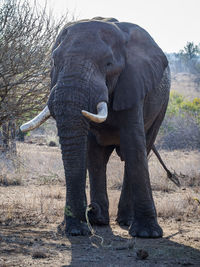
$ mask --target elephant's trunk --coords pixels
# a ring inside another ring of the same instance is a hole
[[[73,134],[77,135],[70,138],[60,137],[60,141],[62,153],[62,157],[64,166],[66,181],[66,205],[67,213],[65,214],[79,219],[79,220],[84,221],[85,219],[85,211],[87,203],[86,200],[85,188],[86,178],[86,166],[87,144],[87,136],[80,136],[79,133],[74,132]]]
[[[64,166],[66,182],[66,215],[69,216],[74,217],[84,222],[85,216],[85,210],[87,205],[85,192],[86,174],[87,143],[87,137],[89,126],[88,122],[81,113],[80,106],[76,107],[73,103],[56,101],[55,104],[58,110],[54,110],[58,131],[59,138],[62,152],[62,157]]]
[[[85,221],[85,210],[87,205],[85,192],[86,174],[87,143],[87,138],[89,127],[89,121],[82,115],[81,110],[89,110],[89,92],[87,84],[87,81],[70,73],[66,75],[63,75],[58,82],[54,90],[54,93],[50,96],[48,105],[51,113],[56,120],[59,138],[62,152],[62,156],[65,173],[66,185],[66,199],[65,216],[76,218],[80,221]]]

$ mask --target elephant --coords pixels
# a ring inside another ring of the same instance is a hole
[[[129,235],[136,237],[153,238],[162,237],[163,232],[157,220],[157,215],[152,193],[150,182],[147,157],[153,146],[161,124],[164,118],[168,103],[170,88],[170,71],[166,56],[147,31],[135,24],[126,22],[120,22],[113,18],[94,17],[96,18],[68,23],[60,32],[52,49],[51,84],[51,90],[47,104],[40,114],[30,121],[21,126],[21,131],[29,131],[39,126],[51,116],[56,120],[66,180],[66,200],[64,216],[66,235],[86,235],[90,234],[86,221],[85,215],[87,204],[85,189],[86,185],[86,172],[88,168],[90,185],[90,210],[88,214],[90,223],[98,225],[109,225],[109,205],[106,182],[106,167],[113,150],[116,150],[118,156],[125,162],[123,183],[119,201],[116,221],[121,225],[129,225]]]

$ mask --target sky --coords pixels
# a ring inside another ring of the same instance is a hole
[[[48,5],[56,16],[69,12],[69,18],[73,16],[78,19],[89,19],[96,16],[109,17],[113,17],[121,21],[131,22],[137,24],[147,30],[162,49],[166,52],[177,52],[182,49],[188,41],[196,44],[200,44],[200,0],[46,0]],[[44,4],[45,0],[38,0],[40,5]]]

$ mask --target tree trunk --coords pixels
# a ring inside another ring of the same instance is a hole
[[[15,140],[16,134],[16,126],[14,121],[10,120],[2,125],[2,128],[0,132],[0,150],[3,152],[12,152],[10,153],[16,154],[16,138]]]

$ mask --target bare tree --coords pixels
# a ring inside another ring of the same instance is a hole
[[[180,58],[183,64],[187,67],[188,71],[199,76],[200,72],[200,63],[199,59],[200,53],[200,45],[196,45],[192,42],[187,42],[187,43],[183,50],[180,50]]]
[[[184,56],[186,58],[188,59],[186,60],[191,60],[197,57],[200,53],[200,49],[198,45],[196,45],[192,42],[187,42],[187,43],[184,48],[184,49],[180,51],[180,54]]]
[[[49,78],[50,66],[50,56],[52,43],[61,27],[66,23],[67,17],[62,17],[57,20],[53,17],[51,13],[47,13],[47,7],[41,8],[35,4],[35,6],[31,6],[28,0],[3,0],[0,9],[0,127],[4,124],[13,121],[20,122],[26,118],[31,116],[40,110],[46,101],[49,94],[50,82]]]
[[[175,53],[167,54],[168,59],[169,59],[171,71],[175,73],[184,72],[186,72],[191,73],[196,75],[199,80],[200,74],[200,44],[198,45],[197,45],[192,42],[187,42],[183,49],[180,50],[179,53]]]

